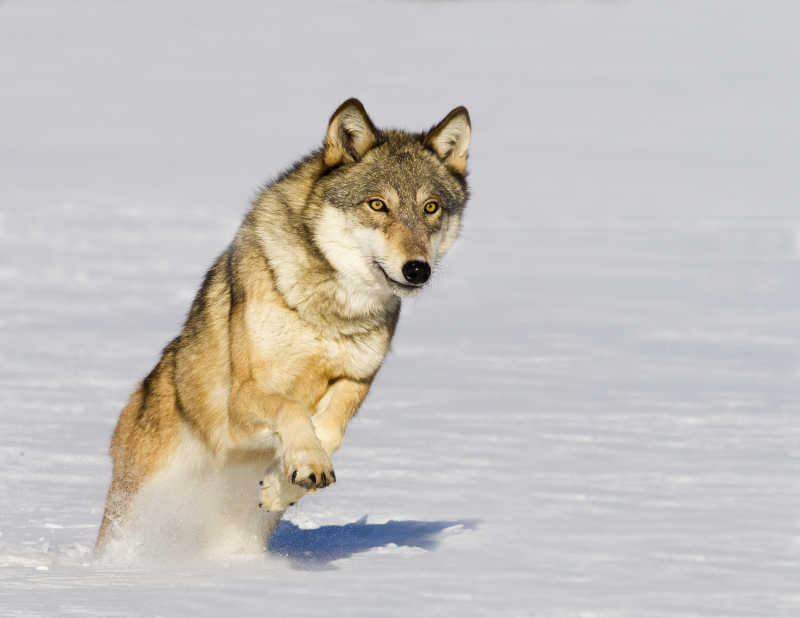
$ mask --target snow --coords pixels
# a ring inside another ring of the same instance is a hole
[[[800,398],[798,394],[800,235],[797,4],[742,1],[314,4],[34,2],[0,3],[0,614],[16,616],[256,615],[637,617],[796,616],[800,611]],[[307,498],[288,513],[264,557],[184,561],[179,556],[129,563],[96,561],[90,556],[109,478],[108,439],[122,404],[179,326],[206,267],[227,244],[257,187],[321,140],[329,113],[348,96],[359,96],[378,125],[423,129],[464,103],[473,120],[470,203],[463,237],[426,294],[405,306],[391,356],[335,459],[338,484]]]

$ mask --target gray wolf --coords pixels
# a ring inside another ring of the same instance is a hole
[[[140,384],[121,413],[111,441],[112,477],[96,547],[99,552],[116,539],[157,529],[170,532],[158,538],[161,543],[191,529],[191,542],[212,551],[262,551],[285,509],[307,494],[337,482],[330,456],[341,446],[346,427],[366,396],[388,350],[399,315],[401,299],[421,290],[458,236],[468,195],[466,171],[471,125],[467,110],[459,106],[426,133],[376,129],[359,100],[349,99],[332,114],[322,145],[264,188],[245,217],[233,241],[208,270],[179,335],[166,346],[157,365]]]

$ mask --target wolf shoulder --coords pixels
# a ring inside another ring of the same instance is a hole
[[[304,373],[312,372],[331,381],[344,377],[361,381],[370,381],[380,367],[388,351],[399,315],[399,301],[384,315],[349,330],[338,329],[327,321],[315,320],[313,311],[290,306],[279,289],[275,272],[270,268],[253,237],[253,231],[244,227],[234,241],[210,268],[196,296],[177,344],[178,365],[191,364],[198,368],[205,368],[211,382],[230,381],[234,378],[229,368],[232,354],[247,355],[247,365],[255,372],[262,383],[280,392]]]

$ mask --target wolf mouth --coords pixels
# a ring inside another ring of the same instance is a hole
[[[393,285],[406,290],[410,291],[418,289],[420,286],[402,283],[392,278],[388,274],[377,260],[373,261],[375,265],[384,276],[391,287]]]

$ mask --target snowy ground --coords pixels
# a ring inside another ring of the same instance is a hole
[[[607,2],[296,4],[277,10],[261,2],[10,2],[0,6],[0,616],[244,615],[633,617],[800,616],[800,319],[800,227],[797,5],[789,2]],[[355,94],[379,124],[424,129],[457,104],[467,104],[473,117],[472,199],[463,238],[429,292],[405,308],[392,355],[335,459],[339,483],[290,510],[264,558],[200,563],[169,556],[158,564],[97,564],[89,556],[109,479],[108,440],[119,409],[179,326],[207,264],[228,243],[257,186],[321,140],[329,112]]]

